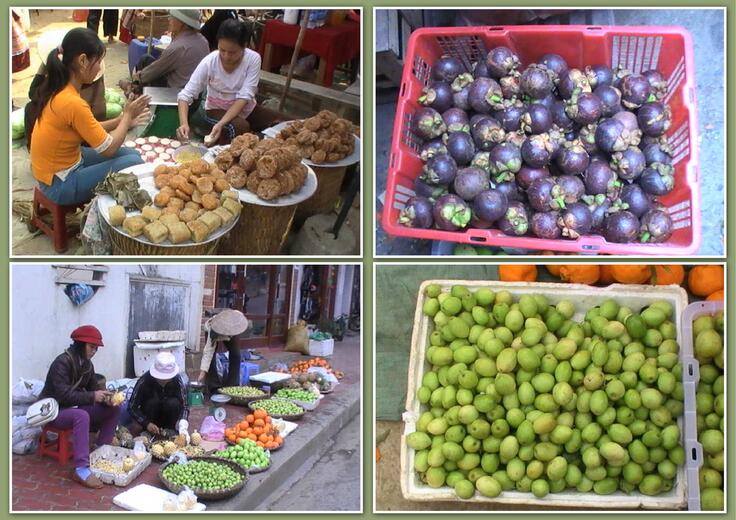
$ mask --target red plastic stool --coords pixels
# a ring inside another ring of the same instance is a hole
[[[40,230],[53,240],[55,250],[59,253],[64,253],[67,249],[67,240],[69,234],[66,227],[66,214],[75,211],[79,208],[84,207],[85,203],[73,205],[59,205],[48,199],[38,187],[34,187],[34,192],[32,213],[29,225],[29,231]],[[50,213],[52,217],[52,225],[50,226],[41,219],[41,215],[47,214]]]
[[[47,456],[55,459],[62,465],[67,463],[72,457],[72,443],[71,439],[72,429],[62,429],[46,425],[42,430],[41,435],[39,449],[39,456]],[[47,434],[49,433],[55,433],[58,437],[54,440],[49,440]]]

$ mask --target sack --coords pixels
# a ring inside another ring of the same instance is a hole
[[[287,334],[287,341],[285,350],[289,352],[299,352],[303,354],[308,354],[309,334],[306,322],[300,319],[297,324],[289,328]]]
[[[19,378],[19,381],[13,385],[12,394],[12,404],[16,405],[25,404],[30,405],[38,400],[45,383],[40,380]]]
[[[12,453],[19,455],[24,455],[29,454],[34,452],[38,449],[39,443],[39,435],[34,436],[34,437],[22,440],[12,445]]]
[[[39,427],[55,420],[59,412],[59,405],[55,398],[47,398],[38,401],[29,407],[26,417],[29,426]]]

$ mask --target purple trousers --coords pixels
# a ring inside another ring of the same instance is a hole
[[[74,467],[89,467],[89,432],[99,430],[97,445],[110,444],[112,440],[121,412],[121,407],[111,406],[96,403],[92,405],[82,406],[75,408],[68,408],[60,410],[56,419],[48,424],[54,427],[73,430],[72,436]]]

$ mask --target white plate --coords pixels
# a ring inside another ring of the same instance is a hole
[[[109,216],[109,209],[117,203],[111,195],[107,194],[99,194],[97,198],[98,209],[106,223],[116,232],[125,235],[134,240],[145,244],[164,247],[178,247],[205,244],[220,238],[230,231],[236,224],[240,216],[238,215],[226,226],[220,228],[208,237],[205,241],[197,242],[190,240],[177,244],[173,244],[167,239],[157,245],[147,239],[144,235],[133,237],[123,231],[122,227],[115,227],[110,223]],[[140,187],[148,192],[152,200],[159,191],[154,185],[153,172],[156,166],[160,164],[166,164],[172,166],[178,166],[172,163],[148,163],[137,165],[121,170],[124,173],[134,173],[138,178]],[[141,215],[141,211],[135,210],[126,212],[127,216]]]
[[[338,161],[327,163],[316,164],[308,159],[303,160],[304,164],[311,166],[324,167],[342,167],[349,166],[360,161],[360,149],[361,143],[360,138],[354,135],[354,148],[353,153]],[[284,128],[295,121],[285,121],[265,130],[261,133],[271,138],[275,138]]]

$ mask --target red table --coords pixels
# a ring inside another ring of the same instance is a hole
[[[330,27],[326,26],[312,29],[307,29],[302,43],[301,52],[306,55],[313,54],[320,58],[318,76],[321,84],[328,87],[332,85],[335,68],[339,65],[351,61],[360,55],[360,24],[348,19],[339,25]],[[265,25],[258,50],[263,57],[261,69],[270,71],[290,62],[299,31],[300,25],[286,24],[279,20],[268,20]]]

